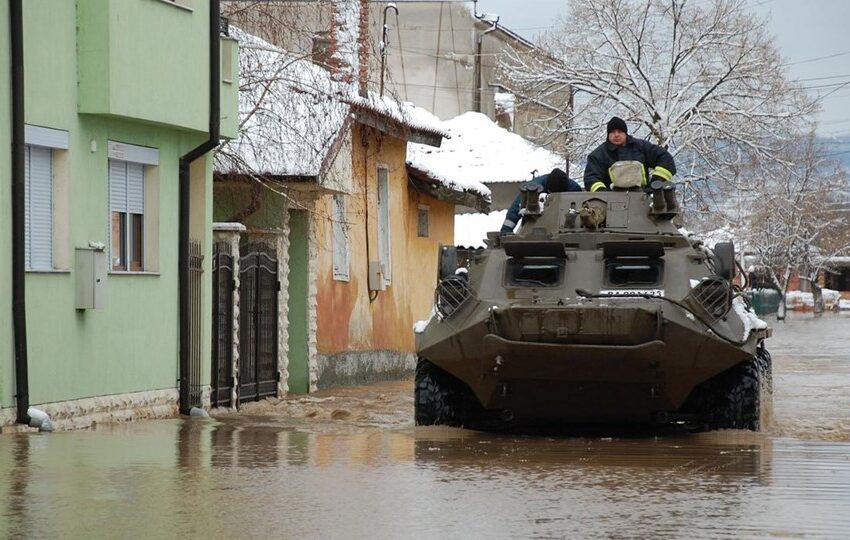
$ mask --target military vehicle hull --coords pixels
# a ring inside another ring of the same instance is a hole
[[[491,238],[490,246],[472,260],[467,276],[444,276],[436,292],[436,314],[416,341],[421,364],[417,382],[417,423],[442,423],[475,427],[535,424],[654,424],[676,422],[701,427],[758,428],[761,386],[769,377],[769,358],[762,344],[771,331],[751,314],[731,283],[731,275],[719,276],[716,271],[729,264],[678,230],[672,222],[673,212],[653,215],[649,196],[639,192],[555,194],[537,219],[527,219],[517,235]],[[592,230],[571,219],[588,199],[606,205],[606,220]],[[433,412],[433,388],[441,385],[448,389],[441,394],[439,412]]]

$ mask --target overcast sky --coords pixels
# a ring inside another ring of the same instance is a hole
[[[774,34],[781,53],[788,63],[790,76],[808,87],[830,85],[813,91],[834,92],[824,99],[823,111],[819,117],[820,135],[850,134],[850,23],[850,0],[749,0],[756,15],[770,19],[769,29]],[[553,26],[556,15],[566,13],[566,0],[478,0],[478,13],[495,13],[501,15],[500,22],[521,35],[533,40],[538,32]],[[835,89],[838,85],[844,83],[848,85]]]

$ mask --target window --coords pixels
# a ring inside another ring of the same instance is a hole
[[[390,210],[388,169],[384,166],[378,166],[378,235],[379,253],[384,284],[389,285],[391,281],[391,249],[390,226]]]
[[[346,200],[344,194],[335,194],[333,197],[332,219],[333,225],[332,229],[333,239],[333,279],[341,281],[349,281],[349,243],[346,204]]]
[[[509,286],[530,287],[551,287],[560,285],[564,268],[564,259],[513,258],[507,260],[506,269],[506,280]]]
[[[425,205],[418,205],[418,223],[417,228],[419,237],[429,237],[429,206]]]
[[[70,262],[70,231],[68,194],[69,184],[69,132],[64,130],[25,124],[24,184],[25,192],[24,216],[25,224],[25,270],[38,271],[67,270]]]
[[[655,285],[660,283],[663,269],[663,263],[662,259],[639,257],[620,257],[606,262],[606,281],[608,285],[618,286],[651,285]]]
[[[50,270],[54,269],[53,258],[53,151],[49,148],[30,145],[26,145],[25,154],[25,258],[27,270]]]
[[[110,158],[109,163],[110,244],[110,266],[113,271],[144,271],[144,237],[145,215],[145,176],[144,165]]]

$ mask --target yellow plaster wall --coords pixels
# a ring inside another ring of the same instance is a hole
[[[324,196],[316,205],[316,232],[314,240],[317,247],[317,353],[327,355],[350,351],[387,350],[414,352],[413,322],[430,316],[436,276],[438,248],[440,243],[449,244],[453,242],[454,206],[418,192],[408,183],[405,166],[406,143],[364,126],[355,125],[352,139],[352,179],[350,192],[347,196],[347,221],[349,234],[349,282],[333,279],[332,195]],[[379,260],[377,228],[377,169],[379,164],[385,165],[389,172],[392,282],[383,292],[369,294],[368,287],[368,260]],[[417,237],[417,212],[419,204],[429,205],[429,237]]]

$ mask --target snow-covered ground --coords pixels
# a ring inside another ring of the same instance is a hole
[[[814,305],[812,293],[808,292],[794,291],[788,291],[786,298],[786,303],[789,309],[796,310],[812,310]],[[839,291],[828,289],[823,289],[822,291],[825,309],[846,309],[850,310],[850,300],[841,299]]]

